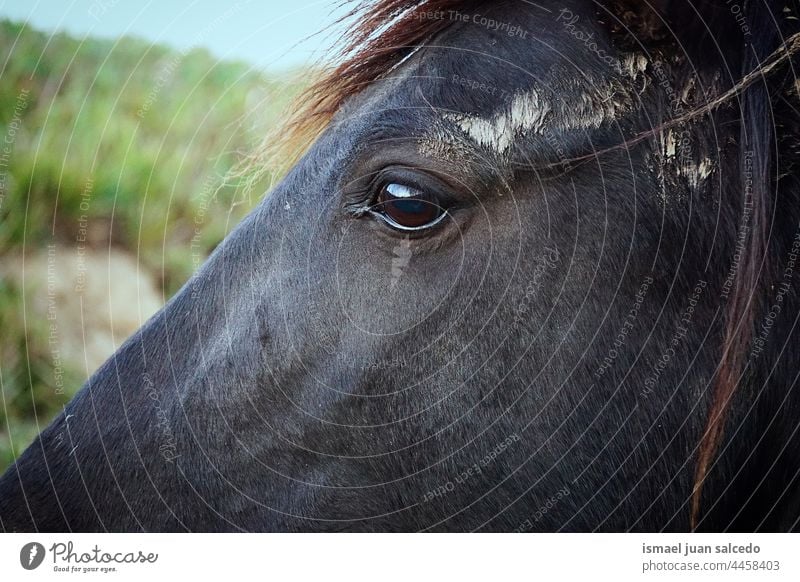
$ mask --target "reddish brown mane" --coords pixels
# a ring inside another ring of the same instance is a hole
[[[455,23],[447,15],[449,11],[463,8],[479,3],[471,0],[370,0],[358,3],[338,23],[355,23],[344,35],[338,64],[323,70],[319,78],[301,93],[287,119],[275,133],[268,136],[261,148],[247,163],[248,169],[272,167],[290,168],[329,123],[332,117],[348,98],[357,94],[376,81],[390,74],[397,65],[436,35]]]

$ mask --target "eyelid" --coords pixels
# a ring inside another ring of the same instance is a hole
[[[370,209],[366,211],[374,217],[381,220],[393,229],[403,232],[419,232],[426,231],[435,227],[441,223],[449,215],[447,209],[442,208],[442,213],[432,222],[421,226],[413,227],[407,227],[396,222],[386,215]]]
[[[398,183],[425,193],[434,199],[445,210],[459,206],[459,201],[457,197],[446,184],[426,171],[408,166],[389,165],[369,175],[364,175],[360,178],[351,182],[351,186],[345,189],[345,198],[344,207],[347,213],[355,217],[363,216],[374,206],[382,189],[389,183]]]
[[[424,170],[401,166],[389,166],[376,173],[370,188],[376,197],[384,187],[391,183],[396,183],[419,191],[433,198],[444,208],[455,205],[456,197],[445,183]]]

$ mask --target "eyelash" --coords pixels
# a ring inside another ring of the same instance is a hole
[[[429,192],[445,212],[458,207],[454,196],[448,193],[447,188],[442,185],[434,177],[418,178],[419,172],[402,167],[392,167],[375,173],[365,186],[347,193],[345,206],[349,214],[355,217],[365,216],[374,207],[383,189],[390,184],[394,183],[425,192]]]

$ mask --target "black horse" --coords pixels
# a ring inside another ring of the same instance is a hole
[[[373,0],[356,9],[348,43],[335,69],[310,89],[282,136],[282,145],[314,137],[313,144],[257,209],[221,244],[195,277],[102,367],[0,481],[0,523],[5,531],[223,531],[570,531],[793,530],[800,519],[798,278],[800,274],[800,99],[796,71],[800,24],[797,2],[588,1]]]

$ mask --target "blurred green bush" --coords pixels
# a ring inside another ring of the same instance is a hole
[[[219,62],[202,48],[180,51],[126,37],[115,41],[72,38],[64,34],[49,35],[4,20],[0,24],[0,150],[0,261],[45,248],[49,244],[75,245],[77,239],[101,249],[110,244],[138,255],[140,263],[156,276],[168,297],[192,274],[199,257],[204,257],[258,200],[271,177],[269,173],[250,189],[225,178],[244,153],[252,150],[298,92],[297,74],[266,75],[240,62]],[[0,472],[14,459],[81,385],[87,376],[65,362],[64,394],[54,388],[46,321],[21,307],[26,290],[6,272],[0,280]]]

